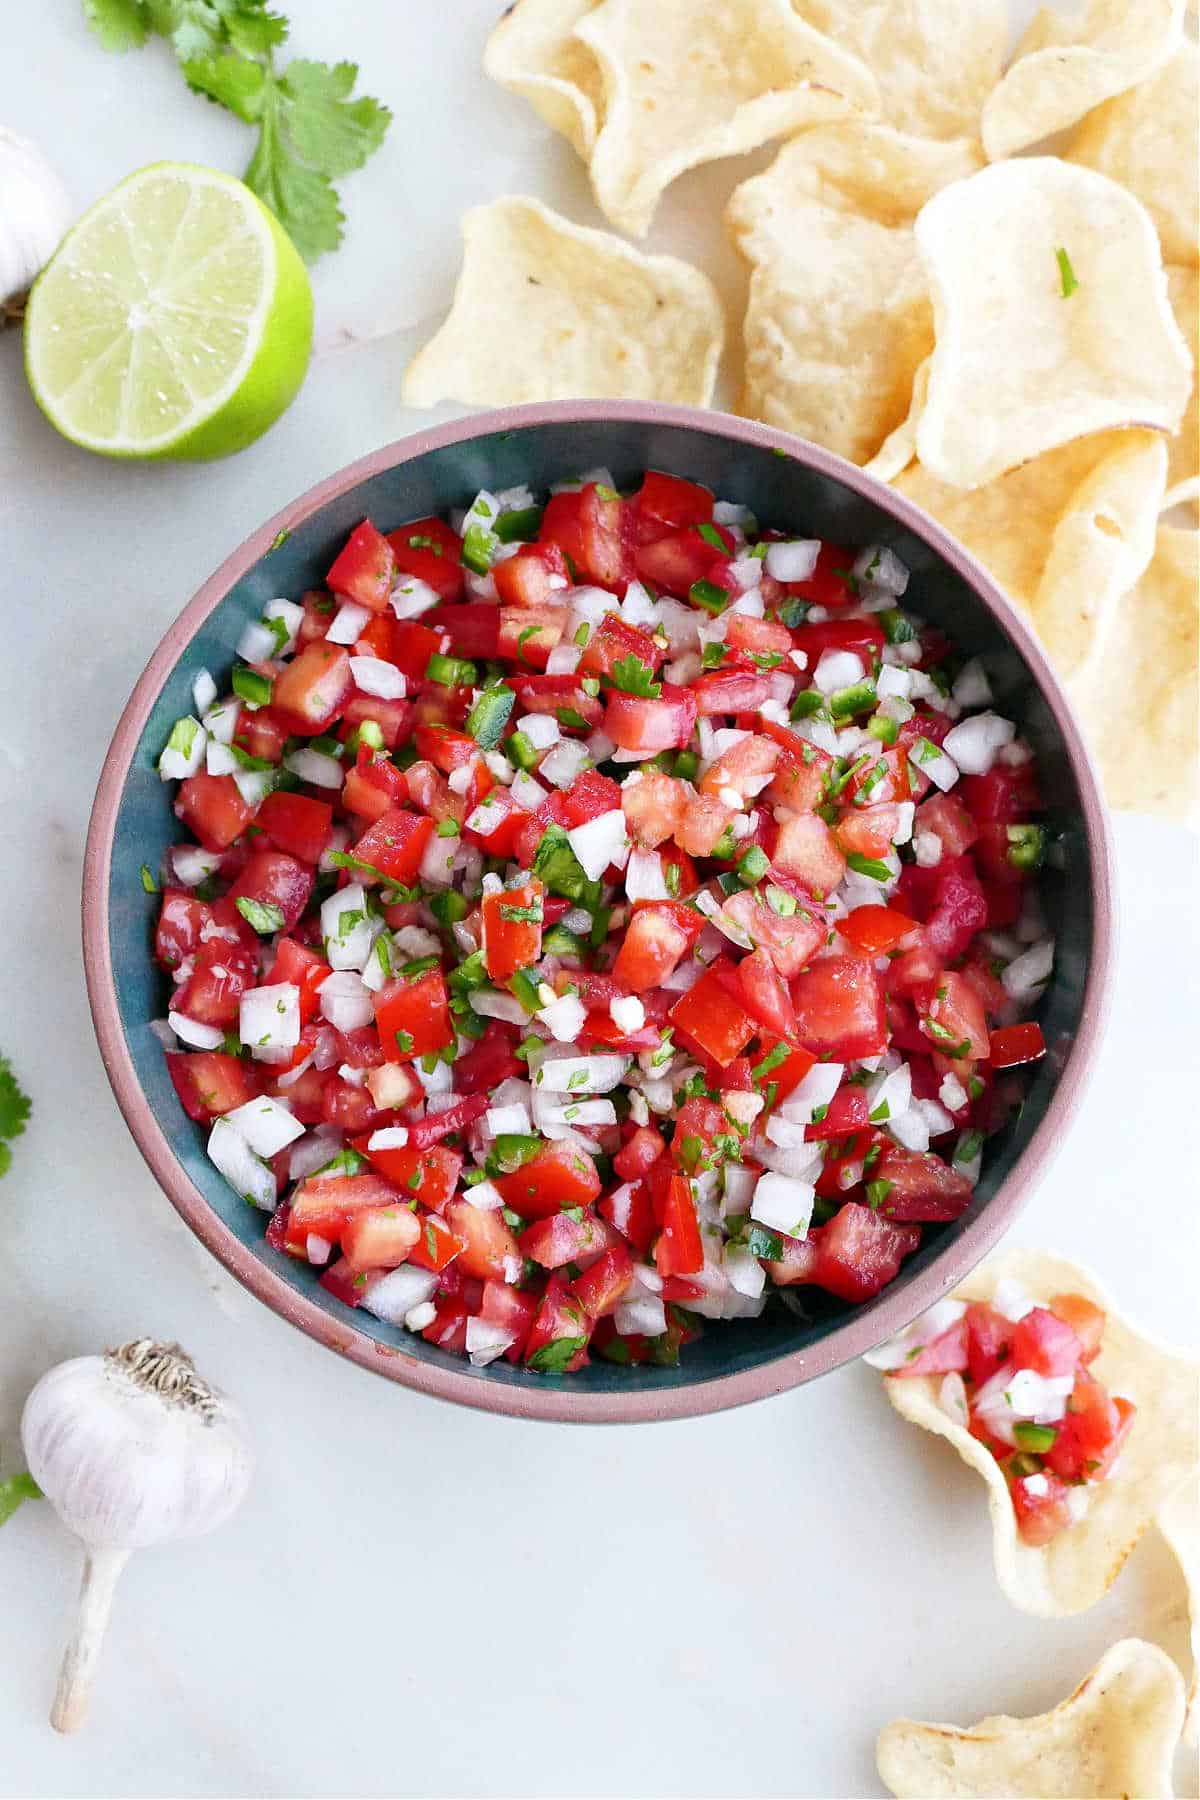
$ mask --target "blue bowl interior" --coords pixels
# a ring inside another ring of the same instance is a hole
[[[150,953],[158,901],[141,889],[139,865],[155,868],[179,831],[171,810],[172,786],[159,780],[154,766],[174,720],[192,710],[191,681],[202,667],[220,679],[230,668],[241,629],[271,599],[318,585],[349,530],[365,516],[387,531],[408,520],[467,504],[476,492],[528,482],[536,491],[599,465],[609,467],[621,485],[635,484],[644,468],[655,467],[703,482],[724,498],[749,505],[764,523],[857,546],[878,542],[891,546],[913,572],[905,605],[945,629],[964,651],[985,657],[999,712],[1017,719],[1036,750],[1049,821],[1060,836],[1061,864],[1044,875],[1045,906],[1058,940],[1056,971],[1039,1013],[1051,1052],[1035,1070],[1019,1121],[990,1146],[972,1207],[953,1225],[927,1228],[926,1241],[888,1292],[894,1293],[948,1248],[997,1193],[1042,1121],[1079,1023],[1093,932],[1089,860],[1078,789],[1055,722],[1025,662],[969,587],[922,538],[898,526],[880,506],[785,455],[690,428],[618,421],[531,425],[436,449],[375,476],[326,504],[262,559],[230,590],[191,641],[161,690],[134,758],[116,821],[109,894],[109,933],[121,1021],[142,1088],[178,1160],[224,1225],[295,1290],[345,1324],[429,1362],[448,1362],[477,1381],[517,1388],[552,1383],[590,1392],[669,1389],[741,1373],[816,1343],[837,1329],[849,1309],[814,1289],[804,1289],[802,1315],[773,1303],[760,1320],[710,1324],[701,1339],[684,1350],[679,1368],[619,1367],[599,1360],[570,1377],[532,1375],[501,1360],[480,1371],[407,1333],[343,1306],[318,1286],[317,1273],[265,1245],[266,1216],[239,1199],[205,1157],[205,1130],[185,1117],[148,1021],[166,1015],[165,984]]]

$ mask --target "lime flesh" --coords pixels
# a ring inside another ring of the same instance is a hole
[[[157,163],[134,173],[92,207],[66,237],[30,292],[25,325],[26,373],[36,401],[53,425],[75,444],[112,457],[214,458],[239,450],[257,439],[283,412],[304,380],[312,339],[312,294],[306,270],[295,248],[271,213],[242,183],[223,173],[189,164]]]

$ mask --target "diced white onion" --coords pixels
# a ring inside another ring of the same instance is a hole
[[[658,851],[634,850],[630,855],[625,874],[626,900],[631,904],[637,901],[666,899],[670,898],[664,877],[661,857]]]
[[[230,696],[221,701],[219,705],[212,706],[203,714],[202,723],[210,736],[225,744],[231,744],[235,736],[240,713],[240,704],[236,697]]]
[[[249,621],[244,627],[236,644],[236,655],[244,662],[253,664],[270,661],[276,651],[276,636],[262,621]]]
[[[240,1132],[255,1153],[268,1159],[304,1134],[304,1127],[282,1103],[268,1096],[261,1096],[246,1103],[225,1115]]]
[[[264,609],[264,619],[281,621],[287,632],[287,638],[274,653],[278,654],[291,650],[295,645],[304,617],[303,607],[285,598],[276,598],[267,603]]]
[[[167,744],[159,758],[157,768],[162,780],[183,780],[199,772],[204,760],[208,734],[199,722],[189,715],[185,719],[178,721],[172,731],[172,736],[183,727],[185,731],[190,727],[191,733],[186,753]]]
[[[910,765],[919,772],[923,773],[941,792],[947,792],[957,783],[960,773],[959,765],[944,750],[940,749],[929,740],[923,739],[916,747],[916,753],[909,756]]]
[[[635,996],[617,996],[610,1001],[609,1008],[610,1016],[621,1031],[631,1033],[641,1030],[645,1023],[645,1009],[642,1001]]]
[[[951,1371],[945,1375],[938,1388],[938,1404],[945,1413],[964,1429],[969,1429],[969,1409],[965,1385],[962,1375],[956,1371]]]
[[[562,735],[558,722],[552,715],[539,713],[523,715],[517,722],[516,729],[521,731],[538,750],[549,749],[561,740]]]
[[[1003,969],[1000,979],[1005,990],[1015,1002],[1024,1003],[1040,993],[1053,970],[1055,944],[1053,939],[1049,938],[1035,944]]]
[[[623,1336],[635,1335],[660,1336],[666,1329],[666,1316],[664,1303],[657,1296],[650,1294],[637,1294],[617,1307],[615,1314],[616,1331]]]
[[[535,1086],[546,1091],[579,1096],[608,1093],[618,1085],[631,1065],[632,1057],[616,1054],[601,1053],[587,1057],[570,1056],[548,1057],[541,1064]]]
[[[218,690],[212,675],[205,667],[197,672],[192,685],[193,699],[197,715],[202,719],[204,714],[214,705],[218,696]]]
[[[470,1003],[473,1011],[481,1017],[489,1017],[513,1024],[524,1025],[529,1016],[522,1004],[512,995],[488,987],[481,987],[471,990]]]
[[[625,816],[621,808],[617,807],[569,830],[567,834],[570,846],[589,880],[598,880],[610,864],[623,865],[629,853]]]
[[[568,642],[560,642],[551,649],[547,658],[546,673],[550,675],[572,674],[577,667],[582,655],[582,648]]]
[[[827,650],[822,653],[813,672],[813,685],[823,694],[827,695],[862,682],[865,678],[866,670],[861,658],[851,651]]]
[[[483,1367],[495,1360],[515,1342],[516,1334],[513,1330],[490,1322],[477,1315],[469,1316],[466,1323],[465,1344],[468,1356],[472,1366]]]
[[[751,1218],[771,1229],[796,1238],[803,1238],[809,1229],[815,1198],[815,1188],[808,1182],[770,1171],[761,1176],[755,1189],[751,1209]]]
[[[912,840],[916,864],[920,867],[934,867],[941,863],[943,852],[943,845],[940,837],[931,832],[917,831],[913,836]]]
[[[943,741],[945,750],[963,774],[983,775],[989,771],[1000,749],[1015,737],[1015,724],[988,711],[971,716],[952,728]]]
[[[403,698],[407,692],[407,682],[404,673],[390,662],[378,657],[351,657],[350,662],[351,672],[355,685],[361,692],[385,699]]]
[[[578,740],[564,739],[553,747],[539,764],[539,775],[560,789],[570,788],[577,780],[579,776],[591,763],[591,757],[586,745]]]
[[[780,1109],[787,1118],[803,1124],[811,1124],[816,1107],[830,1103],[842,1082],[846,1066],[835,1063],[817,1063],[804,1077],[782,1103]]]
[[[1011,1277],[1004,1277],[997,1284],[991,1302],[993,1308],[1013,1323],[1018,1322],[1038,1304],[1021,1284]]]
[[[284,766],[307,784],[340,791],[346,775],[339,760],[306,746],[289,753],[284,760]]]
[[[955,702],[965,710],[988,706],[993,697],[988,677],[980,660],[976,658],[965,664],[952,686],[952,696]]]
[[[877,1370],[888,1371],[902,1367],[912,1359],[912,1351],[923,1347],[941,1336],[965,1315],[967,1305],[963,1302],[948,1298],[937,1302],[916,1320],[877,1348],[864,1354],[863,1361]]]
[[[909,670],[886,664],[881,669],[876,681],[876,691],[879,698],[896,698],[909,699],[912,687],[912,675]]]
[[[198,1049],[209,1051],[219,1049],[224,1041],[225,1034],[223,1029],[192,1018],[184,1014],[171,1010],[168,1014],[168,1024],[179,1041]]]
[[[255,1056],[260,1049],[292,1049],[300,1042],[300,1024],[299,987],[290,983],[277,983],[254,988],[242,994],[239,1005],[239,1034],[243,1043],[251,1048],[251,1054]]]
[[[240,1131],[223,1116],[214,1121],[208,1138],[207,1153],[210,1160],[238,1194],[263,1211],[273,1211],[278,1200],[274,1173],[252,1150]]]
[[[237,773],[241,767],[231,748],[210,738],[205,748],[205,772],[211,776],[219,776]]]
[[[770,544],[765,558],[767,571],[775,580],[786,583],[805,581],[811,576],[816,566],[821,546],[820,540],[789,540]]]
[[[852,568],[852,574],[858,580],[889,596],[898,597],[905,593],[909,580],[909,570],[890,548],[879,546],[868,546],[858,553]]]
[[[342,1134],[327,1127],[319,1127],[293,1146],[289,1159],[288,1169],[290,1180],[301,1181],[326,1166],[342,1147]]]
[[[356,882],[334,892],[322,903],[320,919],[327,959],[334,970],[354,970],[360,972],[366,963],[381,925],[367,913],[365,892],[361,884]]]
[[[374,1016],[372,994],[358,973],[346,968],[328,976],[318,989],[321,1015],[336,1029],[344,1033],[353,1031],[372,1024]]]
[[[576,1041],[586,1021],[586,1009],[577,995],[562,995],[537,1011],[537,1016],[546,1026],[557,1041],[569,1043]]]
[[[484,1117],[486,1129],[493,1137],[503,1134],[528,1135],[531,1129],[531,1124],[527,1108],[522,1104],[508,1104],[489,1108]],[[474,1190],[470,1198],[474,1199]]]
[[[356,643],[372,617],[371,610],[351,601],[343,601],[331,621],[326,634],[326,641],[340,646],[351,646]]]
[[[398,1326],[405,1323],[406,1315],[428,1301],[437,1288],[439,1275],[408,1265],[403,1266],[385,1274],[375,1283],[361,1303],[365,1310],[385,1322]]]
[[[192,844],[180,843],[171,846],[168,852],[173,880],[186,887],[195,887],[205,880],[221,866],[222,856]]]

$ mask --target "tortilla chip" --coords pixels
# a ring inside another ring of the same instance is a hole
[[[1200,1366],[1139,1333],[1113,1309],[1112,1300],[1089,1272],[1051,1252],[1017,1249],[984,1264],[955,1292],[955,1299],[990,1301],[1000,1280],[1013,1279],[1042,1304],[1061,1293],[1078,1292],[1105,1308],[1108,1318],[1103,1344],[1091,1371],[1111,1392],[1132,1399],[1138,1410],[1112,1475],[1088,1489],[1089,1505],[1082,1519],[1042,1546],[1029,1546],[1018,1537],[1014,1510],[1002,1471],[990,1451],[938,1405],[939,1377],[884,1378],[888,1397],[900,1415],[947,1439],[987,1483],[997,1581],[1009,1600],[1022,1611],[1046,1618],[1079,1613],[1097,1602],[1116,1579],[1126,1559],[1162,1506],[1200,1465]],[[1116,1792],[1155,1792],[1134,1787]]]
[[[941,191],[923,208],[913,228],[928,269],[934,304],[936,340],[926,406],[917,429],[917,456],[934,475],[961,487],[975,487],[1068,440],[1111,427],[1136,423],[1172,432],[1180,427],[1191,387],[1191,360],[1171,310],[1156,234],[1141,203],[1105,177],[1055,158],[1029,158],[994,166]]]
[[[990,160],[1000,160],[1070,126],[1105,101],[1156,74],[1182,42],[1183,0],[1088,0],[1081,12],[1039,11],[1019,45],[1010,67],[985,104],[982,123],[983,141]]]
[[[590,50],[574,36],[574,27],[597,0],[514,0],[489,36],[484,53],[484,71],[499,84],[526,98],[547,124],[567,138],[585,162],[591,154],[603,114],[603,92],[599,69]]]
[[[791,0],[605,0],[579,23],[575,34],[595,52],[605,80],[605,120],[592,156],[591,177],[598,206],[615,225],[637,238],[646,234],[663,191],[684,171],[702,163],[752,150],[772,139],[853,110],[878,112],[879,96],[875,79],[862,63],[803,22],[792,10]]]
[[[933,320],[926,279],[910,225],[931,194],[983,164],[977,146],[965,140],[944,143],[911,137],[872,122],[852,121],[806,131],[787,143],[767,171],[736,188],[726,213],[730,234],[752,270],[744,332],[745,364],[740,412],[797,433],[860,463],[871,458],[909,411],[915,371],[933,349]]]
[[[1192,1668],[1184,1735],[1189,1744],[1196,1744],[1198,1736],[1197,1690],[1200,1667],[1200,1478],[1194,1478],[1165,1503],[1158,1514],[1157,1525],[1179,1563],[1187,1592],[1191,1626]]]
[[[1170,507],[1193,495],[1200,472],[1200,409],[1197,404],[1200,390],[1200,276],[1195,269],[1174,265],[1167,268],[1168,291],[1177,322],[1190,351],[1193,367],[1191,394],[1181,427],[1169,442],[1168,493],[1163,506]]]
[[[931,357],[927,357],[915,370],[908,413],[883,442],[873,458],[864,465],[865,471],[879,480],[892,483],[915,459],[917,426],[927,398]]]
[[[1111,807],[1200,821],[1200,733],[1198,631],[1200,624],[1200,532],[1160,525],[1152,561],[1137,585],[1119,598],[1108,627],[1096,635],[1084,664],[1067,685],[1104,778],[1106,797]]]
[[[1113,1646],[1074,1692],[1051,1712],[1025,1719],[993,1714],[969,1729],[899,1720],[885,1727],[877,1742],[877,1764],[882,1781],[899,1800],[982,1800],[993,1795],[1008,1800],[1090,1800],[1111,1800],[1115,1796],[1166,1796],[1172,1792],[1172,1765],[1183,1713],[1183,1691],[1178,1669],[1160,1649],[1139,1639],[1125,1639]]]
[[[1200,170],[1197,153],[1197,120],[1200,115],[1200,50],[1187,41],[1155,75],[1097,108],[1085,118],[1064,153],[1069,161],[1084,164],[1122,184],[1144,204],[1156,227],[1165,261],[1193,267],[1200,261],[1198,222],[1200,218]]]
[[[705,276],[685,262],[667,256],[647,256],[609,233],[578,227],[532,198],[508,197],[468,211],[463,218],[464,260],[450,313],[438,333],[409,365],[403,391],[407,405],[430,405],[451,396],[467,404],[495,405],[564,398],[637,398],[704,406],[710,403],[723,342],[724,320],[716,290]]]
[[[880,86],[883,114],[896,130],[929,137],[977,136],[983,103],[1001,77],[1008,40],[1008,11],[1002,0],[792,0],[797,12],[810,24],[856,56],[875,73]]]
[[[1154,531],[1165,485],[1166,452],[1159,434],[1143,431],[1106,432],[1067,444],[977,489],[966,490],[941,482],[916,461],[893,480],[897,490],[929,513],[966,546],[1018,606],[1033,616],[1040,603],[1053,618],[1057,591],[1044,588],[1044,576],[1059,531],[1065,542],[1085,535],[1098,560],[1090,565],[1097,592],[1105,597],[1104,613],[1139,576],[1152,555]],[[1119,510],[1113,517],[1128,517],[1127,485],[1137,497],[1137,508],[1123,534],[1077,527],[1073,521],[1082,503],[1086,520],[1094,520],[1096,504],[1106,498]]]

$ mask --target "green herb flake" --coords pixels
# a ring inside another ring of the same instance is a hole
[[[394,1034],[396,1045],[402,1054],[408,1054],[412,1052],[414,1045],[414,1038],[412,1033],[403,1029],[397,1029]]]
[[[653,670],[638,658],[631,654],[615,662],[608,673],[608,680],[615,689],[633,695],[652,698],[661,695],[661,683],[655,680]]]
[[[280,907],[272,903],[266,903],[241,895],[235,901],[236,908],[241,915],[260,936],[273,936],[284,929],[284,915]]]
[[[585,1346],[587,1339],[583,1336],[558,1338],[545,1345],[527,1360],[527,1367],[538,1373],[561,1373]]]
[[[140,874],[141,884],[145,893],[154,894],[159,891],[159,886],[151,870],[147,864],[143,863],[140,868]]]
[[[1061,297],[1065,299],[1071,297],[1078,288],[1079,283],[1076,277],[1068,254],[1065,248],[1059,247],[1055,252],[1061,283]]]

